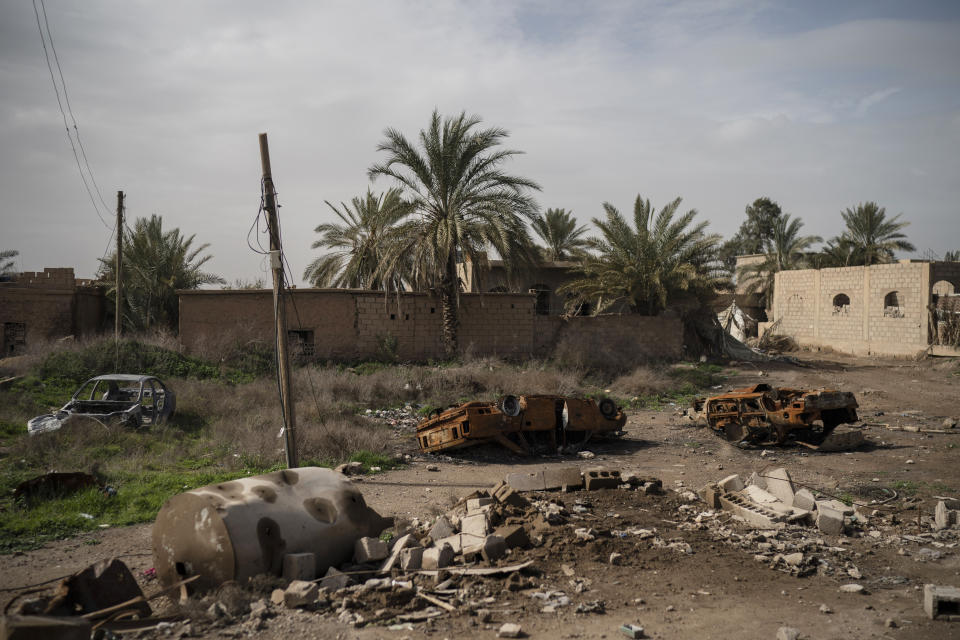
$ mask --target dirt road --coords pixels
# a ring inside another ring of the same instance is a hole
[[[214,628],[196,625],[171,629],[178,636],[189,630],[203,637],[316,638],[494,637],[502,622],[519,622],[528,636],[538,638],[615,638],[622,623],[643,625],[648,637],[771,639],[782,625],[796,627],[808,638],[960,638],[960,622],[928,621],[922,609],[922,584],[960,585],[959,532],[910,540],[930,528],[916,523],[919,516],[932,516],[937,496],[960,497],[960,434],[929,434],[870,426],[863,428],[870,444],[854,452],[825,454],[799,449],[741,450],[682,420],[679,407],[664,406],[662,410],[631,412],[624,440],[590,444],[595,459],[540,457],[526,460],[495,449],[468,451],[452,460],[417,458],[406,468],[363,478],[359,483],[369,504],[385,515],[428,520],[474,489],[489,487],[508,472],[556,465],[605,466],[660,478],[667,493],[661,496],[616,490],[550,495],[578,515],[544,535],[542,544],[509,560],[533,559],[538,570],[520,587],[500,577],[461,584],[460,600],[490,610],[489,623],[476,614],[476,607],[393,630],[372,624],[357,628],[338,622],[338,614],[285,611],[254,626],[240,620]],[[866,424],[941,429],[945,418],[960,418],[958,363],[939,359],[919,362],[806,356],[804,366],[732,364],[725,389],[763,382],[781,386],[838,388],[856,393],[861,416]],[[851,536],[827,537],[814,530],[789,538],[766,538],[737,523],[695,519],[706,505],[688,502],[681,493],[736,472],[743,477],[782,465],[798,483],[864,503],[898,492],[886,515],[869,520]],[[67,574],[99,559],[120,555],[138,574],[151,566],[149,525],[90,533],[28,553],[0,556],[0,587],[18,587]],[[771,550],[803,551],[810,570],[802,573],[769,559]],[[670,548],[618,532],[638,529],[656,530],[655,539],[677,544]],[[546,614],[541,611],[553,592],[562,592],[571,603]],[[595,540],[576,541],[573,530],[586,526],[596,531]],[[868,594],[839,593],[840,584],[864,585]],[[622,564],[610,565],[610,553],[623,553]],[[760,550],[768,552],[765,560],[754,559]],[[144,590],[156,589],[156,583],[143,582]]]

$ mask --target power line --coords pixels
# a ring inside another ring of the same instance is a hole
[[[46,41],[49,37],[51,49],[53,49],[52,37],[49,31],[49,26],[45,37],[38,10],[36,0],[33,0],[33,6],[46,62],[67,136],[72,150],[76,165],[80,174],[85,190],[98,217],[107,230],[111,228],[109,224],[104,217],[94,197],[80,161],[80,157],[77,151],[77,146],[71,133],[63,103],[53,70]],[[96,189],[96,184],[91,171],[84,151],[84,161],[90,174],[90,179]],[[109,212],[109,208],[103,202],[102,194],[99,200],[104,204],[104,208]],[[44,22],[46,22],[46,14],[44,6]],[[66,88],[64,83],[63,89],[66,98]],[[77,142],[79,142],[79,134],[77,129]],[[58,71],[60,69],[59,62],[57,62]],[[76,122],[74,118],[74,127],[76,130]],[[63,76],[60,71],[61,81]],[[71,120],[73,115],[71,110]]]

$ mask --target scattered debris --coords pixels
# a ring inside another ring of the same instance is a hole
[[[490,442],[495,442],[518,454],[529,454],[540,448],[556,453],[558,447],[582,446],[594,434],[621,435],[627,417],[616,403],[607,398],[596,400],[546,395],[532,395],[512,396],[507,395],[494,402],[473,401],[439,412],[432,412],[417,428],[417,440],[422,452],[432,452]]]
[[[645,632],[643,627],[629,623],[624,623],[619,629],[621,633],[632,639],[639,639],[645,637]]]
[[[828,436],[840,424],[857,422],[857,401],[852,393],[830,390],[804,390],[772,387],[767,384],[758,384],[751,387],[731,391],[721,395],[694,400],[691,416],[695,422],[702,422],[731,442],[762,446],[784,443],[793,438],[814,448],[825,443],[834,448],[841,446],[840,441],[828,442]]]
[[[109,374],[95,377],[84,383],[73,395],[70,401],[56,413],[38,416],[28,421],[27,428],[31,436],[60,429],[68,419],[74,416],[90,417],[102,422],[116,421],[133,428],[161,423],[174,413],[176,402],[175,394],[155,376],[124,374]]]

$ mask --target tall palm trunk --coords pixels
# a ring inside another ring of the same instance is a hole
[[[451,252],[448,258],[443,277],[440,282],[440,297],[442,320],[442,332],[444,351],[447,358],[456,357],[458,350],[458,307],[457,302],[458,284],[455,253]]]

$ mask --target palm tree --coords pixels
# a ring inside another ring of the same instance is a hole
[[[947,251],[944,256],[944,261],[960,261],[960,250],[956,251]]]
[[[137,218],[132,229],[124,229],[122,276],[122,313],[124,326],[135,329],[149,329],[164,327],[176,331],[178,327],[179,302],[176,290],[197,288],[206,284],[226,284],[220,276],[201,271],[201,267],[211,259],[211,255],[201,255],[210,245],[205,243],[193,249],[194,235],[183,237],[177,227],[165,232],[162,227],[162,217],[155,214],[148,218]],[[115,280],[116,251],[102,260],[98,278],[114,284]],[[115,287],[108,290],[107,297],[112,299],[116,293]]]
[[[914,251],[916,247],[906,240],[906,235],[900,232],[910,222],[898,222],[900,213],[887,221],[885,210],[873,202],[867,202],[858,205],[855,209],[848,208],[841,214],[847,227],[843,235],[853,245],[851,265],[869,265],[892,262],[895,250]]]
[[[536,252],[523,221],[534,219],[537,207],[529,192],[540,188],[534,181],[505,173],[502,169],[504,162],[521,152],[498,147],[509,134],[501,128],[478,129],[481,119],[461,113],[458,117],[442,118],[435,109],[428,127],[419,133],[419,145],[415,146],[398,131],[389,127],[376,150],[388,153],[386,160],[371,167],[368,172],[371,181],[382,175],[391,178],[404,189],[415,214],[398,228],[398,234],[389,245],[381,265],[380,275],[396,272],[405,261],[415,287],[436,290],[440,298],[444,349],[449,358],[458,351],[459,297],[458,260],[483,266],[487,247],[495,250],[508,265],[524,265],[536,261]]]
[[[759,293],[762,301],[769,309],[773,299],[775,276],[777,272],[802,268],[807,266],[809,249],[815,243],[823,241],[819,236],[801,236],[800,231],[804,223],[798,218],[791,218],[790,214],[785,214],[773,224],[772,237],[765,245],[765,259],[759,263],[749,265],[740,270],[738,277],[750,280],[746,291]]]
[[[11,259],[19,256],[19,251],[15,250],[4,250],[0,252],[0,275],[5,275],[14,273],[15,264],[15,260]]]
[[[546,246],[540,249],[543,259],[549,261],[563,261],[568,260],[582,253],[586,245],[586,241],[582,236],[588,231],[586,226],[577,227],[575,218],[564,209],[548,208],[545,212],[533,220],[532,227]]]
[[[816,268],[833,268],[851,266],[854,248],[852,244],[843,234],[830,239],[826,243],[819,252],[809,257],[810,265]]]
[[[574,308],[584,303],[591,303],[597,314],[623,304],[637,314],[656,315],[678,297],[711,295],[723,282],[715,256],[720,240],[720,235],[704,233],[709,222],[693,222],[698,212],[691,210],[674,219],[682,199],[678,198],[661,209],[656,215],[649,201],[638,195],[634,206],[633,227],[613,205],[604,202],[606,220],[592,219],[602,236],[588,240],[587,245],[594,254],[585,254],[577,269],[579,277],[558,288],[558,293],[570,293],[569,306]]]
[[[315,230],[322,237],[312,244],[311,248],[325,248],[331,250],[310,263],[302,276],[316,287],[333,287],[400,290],[406,277],[402,271],[381,276],[379,272],[386,251],[399,224],[411,211],[410,205],[402,199],[401,189],[393,188],[377,196],[368,188],[365,197],[356,197],[351,200],[352,208],[341,202],[341,210],[327,200],[326,203],[343,223],[326,223],[317,226]]]

